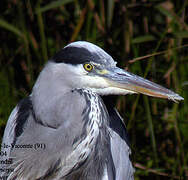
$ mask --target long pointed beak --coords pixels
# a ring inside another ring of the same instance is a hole
[[[113,67],[113,68],[107,70],[103,75],[108,82],[108,84],[112,87],[123,89],[131,93],[140,93],[151,96],[156,97],[162,98],[166,98],[172,100],[176,102],[185,99],[180,96],[172,91],[157,84],[141,77],[121,69],[117,67]]]

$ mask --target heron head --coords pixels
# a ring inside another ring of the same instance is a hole
[[[73,89],[89,89],[96,93],[100,95],[111,95],[109,94],[124,95],[130,93],[140,93],[155,97],[164,98],[170,99],[175,101],[179,100],[183,100],[183,98],[174,92],[141,77],[133,74],[117,67],[115,62],[112,57],[103,50],[97,46],[92,43],[81,41],[71,43],[58,52],[50,61],[53,65],[55,70],[61,79],[69,86]]]

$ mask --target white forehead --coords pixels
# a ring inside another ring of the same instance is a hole
[[[107,55],[109,56],[104,50],[94,44],[90,43],[91,42],[81,41],[78,41],[71,43],[64,47],[72,47],[85,48],[92,53],[93,52],[101,51]]]
[[[73,42],[69,44],[66,46],[65,45],[65,49],[67,47],[73,47],[84,48],[88,50],[89,52],[94,53],[100,54],[100,57],[101,55],[104,59],[106,58],[110,59],[110,64],[111,62],[114,66],[115,65],[118,63],[114,61],[112,57],[101,48],[96,45],[89,42],[83,41],[75,41],[77,42]]]

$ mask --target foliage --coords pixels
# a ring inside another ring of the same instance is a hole
[[[118,62],[119,66],[124,67],[134,73],[152,80],[177,92],[184,97],[185,100],[179,104],[154,98],[150,98],[140,95],[135,95],[117,98],[116,106],[125,120],[130,136],[131,145],[133,150],[133,160],[136,170],[135,176],[136,180],[143,179],[179,179],[188,176],[188,110],[188,50],[187,46],[188,30],[188,2],[176,0],[144,0],[140,1],[136,0],[128,0],[124,1],[116,0],[102,1],[92,0],[82,1],[74,0],[35,1],[27,0],[23,1],[13,0],[6,1],[2,0],[0,7],[0,36],[1,40],[0,49],[0,128],[0,137],[2,137],[4,128],[9,115],[13,108],[20,99],[30,94],[33,85],[40,71],[49,57],[53,56],[55,52],[70,42],[78,40],[84,40],[92,42],[104,48]],[[139,58],[147,55],[149,58]],[[134,61],[129,60],[140,57]]]

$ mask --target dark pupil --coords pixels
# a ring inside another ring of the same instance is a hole
[[[87,65],[87,68],[90,69],[92,67],[89,65]]]

